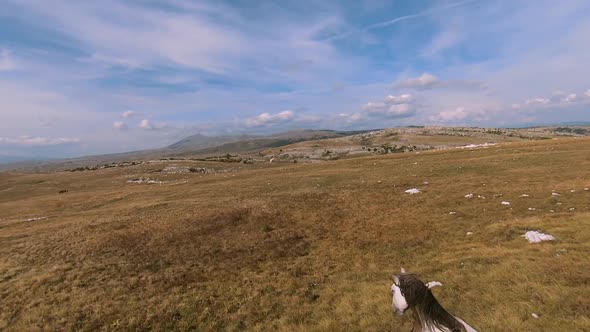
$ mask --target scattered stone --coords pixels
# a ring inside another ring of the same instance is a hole
[[[553,210],[552,210],[548,210],[552,213],[556,212]]]
[[[25,220],[29,222],[31,221],[35,221],[48,219],[48,217],[32,217],[34,218],[29,218]]]
[[[572,193],[576,191],[573,189],[569,191]]]
[[[468,236],[473,234],[473,232],[467,232],[466,235]]]
[[[525,193],[525,194],[520,195],[520,197],[529,197],[529,195]]]
[[[570,210],[568,211],[573,211],[576,209],[573,207],[568,209]]]
[[[125,182],[129,183],[148,184],[161,184],[169,182],[160,180],[145,178],[134,178],[136,179],[132,179]]]
[[[477,195],[477,198],[482,199],[486,199],[486,197],[481,195]]]
[[[405,193],[410,194],[417,194],[421,192],[420,189],[414,188],[413,188],[406,190]]]
[[[496,145],[496,143],[485,143],[481,144],[472,144],[466,145],[461,148],[465,149],[484,148],[488,148],[488,147]]]
[[[561,202],[557,202],[556,205],[562,205],[562,203]]]
[[[448,213],[450,214],[448,215],[454,215],[458,213],[454,211],[452,211]]]
[[[584,188],[584,191],[590,191],[590,188]]]
[[[531,316],[536,319],[538,319],[540,316],[537,314],[536,313],[532,313]]]
[[[424,185],[428,185],[430,183],[428,181],[424,181],[423,183]]]
[[[552,195],[551,193],[552,197],[556,197],[561,196],[560,194],[556,192],[552,192]]]
[[[537,209],[533,207],[529,207],[528,210],[530,211],[534,211]]]
[[[161,170],[162,173],[173,174],[186,174],[191,172],[189,167],[182,167],[172,166],[168,166]]]
[[[549,234],[542,233],[537,231],[528,231],[522,236],[525,238],[530,242],[528,243],[538,243],[546,241],[551,241],[555,240],[555,237]]]
[[[475,195],[472,193],[468,193],[470,194],[467,194],[463,197],[470,199]]]
[[[221,170],[217,171],[213,169],[205,168],[195,168],[191,167],[187,169],[190,171],[188,172],[193,173],[208,174],[221,173],[226,172],[225,170]]]
[[[504,205],[510,205],[511,203],[507,201],[502,201],[501,204]]]

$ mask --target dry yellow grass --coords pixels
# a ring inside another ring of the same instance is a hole
[[[405,331],[411,328],[410,317],[399,318],[391,313],[390,276],[402,266],[428,280],[439,280],[445,285],[434,292],[443,306],[482,331],[590,331],[590,193],[582,188],[590,187],[590,139],[564,139],[547,141],[513,143],[482,150],[454,150],[380,156],[312,164],[257,166],[234,173],[201,175],[189,174],[160,175],[148,172],[153,165],[72,173],[34,174],[0,174],[0,330],[154,330]],[[520,236],[531,228],[556,235],[554,243],[529,244]],[[125,183],[128,178],[141,176],[178,181],[157,185]],[[418,186],[424,193],[409,196],[402,191]],[[487,198],[467,200],[463,195],[472,192]],[[563,194],[551,199],[552,189]],[[509,207],[499,204],[503,200],[512,202]],[[48,217],[42,220],[25,221],[34,217]]]

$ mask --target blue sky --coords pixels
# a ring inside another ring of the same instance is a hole
[[[428,0],[366,1],[268,1],[114,0],[86,1],[0,0],[0,155],[28,157],[58,157],[127,151],[164,146],[193,133],[209,134],[266,133],[305,128],[352,129],[379,128],[413,124],[501,126],[572,121],[589,121],[590,93],[590,3],[586,0],[547,1]]]

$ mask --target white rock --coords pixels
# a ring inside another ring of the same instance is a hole
[[[570,210],[568,211],[573,211],[576,209],[573,207],[568,209]]]
[[[481,195],[477,195],[477,198],[482,199],[486,199],[486,197]]]
[[[49,219],[46,217],[32,217],[34,218],[29,218],[25,220],[27,221],[35,221]]]
[[[504,205],[510,205],[510,202],[506,201],[502,201],[501,204]]]
[[[572,193],[576,191],[573,189],[569,191]]]
[[[406,190],[405,193],[412,194],[417,194],[421,192],[420,189],[414,188],[413,188]]]
[[[552,195],[551,193],[552,197],[556,197],[561,196],[560,194],[556,192],[552,192]]]
[[[534,211],[537,209],[533,207],[529,207],[528,210],[530,211]]]
[[[467,232],[466,235],[468,235],[468,236],[473,234],[473,232]]]
[[[529,197],[529,195],[525,193],[525,194],[520,195],[520,197]]]
[[[528,231],[522,236],[525,237],[529,242],[530,243],[537,243],[545,241],[551,241],[555,240],[555,237],[549,234],[542,233],[537,231]]]
[[[454,215],[458,212],[452,211],[448,213],[450,214],[448,215]]]
[[[539,317],[539,315],[535,313],[532,313],[531,316],[536,319],[540,318]]]
[[[590,188],[584,188],[584,191],[590,191]]]
[[[485,148],[496,145],[495,143],[484,143],[482,144],[472,144],[466,145],[461,148],[465,149],[481,148]]]
[[[169,182],[170,181],[165,181],[153,179],[145,178],[139,178],[137,179],[132,179],[125,182],[129,183],[148,184],[161,184]]]
[[[470,199],[475,195],[472,193],[468,193],[470,194],[467,194],[463,197]]]

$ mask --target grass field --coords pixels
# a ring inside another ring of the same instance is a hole
[[[485,149],[432,151],[370,157],[308,164],[274,164],[244,168],[221,174],[167,174],[149,173],[157,164],[72,173],[24,174],[0,173],[0,330],[19,331],[50,330],[119,330],[410,331],[411,316],[397,317],[391,311],[390,276],[402,266],[420,275],[424,281],[439,280],[444,286],[433,290],[442,305],[481,331],[590,331],[590,192],[583,189],[590,186],[590,138],[508,143]],[[554,234],[557,241],[530,245],[521,235],[530,229]],[[138,184],[125,182],[138,176],[170,181],[162,184]],[[422,194],[403,194],[406,189],[420,187]],[[464,197],[468,193],[476,194],[471,200]],[[551,197],[554,190],[562,196]]]

